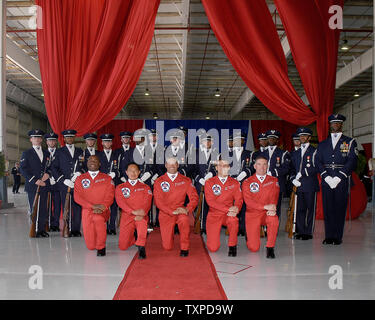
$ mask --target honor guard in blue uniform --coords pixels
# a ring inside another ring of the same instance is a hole
[[[146,154],[152,154],[152,158],[153,170],[152,168],[153,175],[151,179],[151,185],[153,185],[156,179],[166,173],[164,153],[165,152],[165,148],[162,142],[163,141],[158,141],[159,137],[158,133],[157,133],[156,129],[151,129],[149,134],[148,137],[148,142],[146,146],[145,145],[146,150]]]
[[[86,133],[83,137],[85,141],[86,145],[86,147],[84,150],[84,163],[85,171],[87,171],[87,164],[88,158],[92,155],[97,155],[98,152],[95,147],[97,140],[97,135],[93,133]]]
[[[136,147],[126,152],[123,159],[120,163],[120,169],[121,177],[127,179],[126,172],[125,174],[127,164],[133,162],[137,163],[141,172],[139,178],[141,181],[151,187],[151,179],[153,175],[153,167],[152,150],[146,148],[149,131],[145,129],[139,129],[134,132],[133,139],[136,143]]]
[[[15,163],[15,167],[12,168],[11,173],[13,175],[14,185],[13,183],[13,188],[12,190],[13,194],[19,194],[19,189],[21,182],[20,164],[21,163],[17,162]]]
[[[85,172],[84,165],[84,154],[82,148],[75,147],[74,142],[77,131],[70,129],[68,130],[64,130],[61,134],[64,136],[65,146],[56,150],[54,160],[51,167],[53,176],[60,191],[61,199],[63,208],[64,208],[68,190],[70,187],[71,199],[69,217],[69,237],[81,237],[81,206],[74,201],[74,183],[77,177]]]
[[[251,163],[252,155],[253,151],[245,150],[244,147],[244,143],[246,138],[244,134],[237,135],[235,134],[232,139],[233,139],[233,150],[229,154],[232,160],[229,175],[238,180],[242,185],[242,182],[252,175],[251,168]],[[244,203],[241,209],[237,216],[239,219],[239,229],[238,233],[241,237],[246,235],[245,217],[246,207]]]
[[[292,154],[297,151],[299,151],[300,146],[301,144],[300,139],[297,133],[297,132],[292,134],[292,140],[293,144],[292,149],[290,153],[292,159]],[[287,185],[286,189],[287,189],[286,193],[288,197],[291,197],[293,185],[290,179],[291,177],[292,166],[291,166],[288,177],[286,186]]]
[[[125,168],[125,171],[126,170],[128,163],[121,164],[123,163],[121,162],[125,160],[125,154],[129,152],[133,149],[130,144],[131,143],[132,133],[128,131],[121,131],[119,135],[121,140],[122,146],[114,151],[118,159],[119,168]],[[126,173],[124,172],[125,173],[120,172],[120,176],[122,177],[120,179],[124,184],[127,180]]]
[[[296,151],[298,151],[300,149],[301,145],[300,136],[298,134],[299,131],[297,129],[297,132],[292,134],[293,147],[292,148],[291,152]]]
[[[100,138],[102,140],[103,150],[97,154],[99,158],[100,162],[100,172],[107,174],[111,177],[116,187],[120,182],[120,174],[119,169],[118,158],[114,150],[112,150],[112,147],[114,135],[107,133],[101,135]],[[112,235],[116,235],[116,221],[118,213],[118,206],[115,199],[110,208],[110,218],[107,223],[107,234]]]
[[[60,191],[52,174],[52,162],[54,161],[58,143],[58,135],[53,132],[44,135],[44,139],[45,139],[48,147],[49,155],[51,160],[51,164],[49,169],[50,175],[50,186],[49,190],[50,194],[50,203],[48,204],[49,216],[49,230],[53,232],[59,232],[60,230],[59,225],[60,221],[61,207],[61,198]]]
[[[47,205],[48,190],[50,185],[49,180],[50,176],[47,172],[50,164],[49,152],[41,148],[44,133],[42,130],[36,129],[28,132],[32,146],[33,147],[23,152],[20,163],[20,171],[25,179],[25,191],[27,192],[30,210],[29,211],[29,215],[31,215],[33,208],[33,204],[38,187],[40,185],[40,195],[38,209],[36,219],[36,238],[45,237],[49,237],[49,234],[45,231],[46,223],[48,218]]]
[[[351,175],[357,164],[357,144],[355,139],[343,135],[342,131],[343,123],[346,119],[344,115],[334,114],[328,117],[331,133],[327,139],[319,143],[317,152],[316,161],[318,170],[322,178],[322,185],[321,183],[325,229],[325,238],[322,244],[329,244],[340,245],[342,242],[346,215],[351,184]]]
[[[200,139],[200,145],[196,152],[196,158],[195,173],[194,184],[199,195],[202,188],[207,180],[216,175],[215,165],[220,155],[218,150],[213,147],[213,138],[208,135],[201,135],[199,141]],[[201,205],[202,205],[201,217],[202,217],[201,229],[201,233],[206,233],[206,221],[209,208],[205,198]]]
[[[267,174],[278,178],[280,188],[280,192],[277,207],[277,214],[280,219],[281,212],[281,203],[283,195],[286,191],[286,182],[290,167],[290,153],[281,149],[277,146],[278,141],[281,135],[280,131],[274,130],[270,130],[266,132],[268,142],[268,146],[266,150],[262,154],[268,161],[268,170]]]
[[[292,183],[296,188],[296,231],[295,238],[297,239],[308,240],[313,238],[314,225],[316,208],[316,194],[319,190],[319,183],[317,175],[318,172],[316,166],[316,155],[317,149],[310,145],[310,141],[312,134],[311,128],[298,128],[296,134],[299,136],[301,143],[299,148],[291,153],[291,166],[290,179]]]
[[[268,146],[268,141],[266,133],[261,133],[257,136],[260,146],[259,150],[257,150],[252,153],[251,162],[251,171],[253,175],[255,172],[254,166],[255,160],[258,156],[264,152]]]

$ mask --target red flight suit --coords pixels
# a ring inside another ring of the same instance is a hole
[[[119,247],[121,250],[125,250],[134,244],[138,246],[145,246],[147,237],[148,215],[147,214],[151,207],[152,197],[152,192],[149,186],[138,180],[134,186],[128,181],[125,183],[121,184],[116,187],[115,196],[117,204],[122,210],[119,239]],[[145,216],[139,221],[135,221],[136,216],[132,214],[132,211],[142,209],[145,211]],[[137,231],[137,241],[135,241],[134,232],[135,228]]]
[[[229,237],[228,246],[237,246],[237,237],[239,226],[239,222],[237,217],[232,217],[227,215],[230,207],[236,206],[240,212],[243,203],[243,199],[240,184],[237,180],[229,176],[227,178],[224,185],[218,176],[216,176],[206,180],[204,192],[206,201],[209,207],[206,224],[207,240],[206,244],[208,249],[213,252],[217,251],[220,246],[220,233],[222,225],[227,226],[229,233]]]
[[[91,250],[97,249],[98,250],[105,248],[107,235],[106,228],[107,230],[106,223],[109,219],[110,213],[109,209],[114,200],[115,187],[111,177],[106,174],[99,172],[93,180],[88,172],[81,175],[76,179],[74,187],[74,198],[77,203],[82,206],[82,221],[83,233],[87,248]],[[96,204],[103,204],[107,209],[101,214],[97,214],[93,213],[92,206]]]
[[[174,229],[175,224],[178,224],[180,235],[180,250],[189,250],[189,244],[190,227],[188,215],[183,214],[175,215],[173,213],[178,207],[184,207],[184,204],[187,194],[189,198],[189,202],[186,208],[191,216],[198,203],[199,198],[197,192],[190,179],[183,175],[178,173],[174,181],[169,178],[167,173],[157,179],[154,184],[154,198],[156,206],[159,208],[159,221],[163,248],[170,251],[173,247]]]
[[[280,186],[279,188],[278,178],[267,175],[262,184],[255,174],[243,182],[242,187],[243,198],[246,204],[246,215],[245,219],[246,223],[247,245],[248,249],[254,252],[258,251],[260,247],[260,225],[267,225],[267,242],[266,247],[273,247],[275,246],[279,223],[277,215],[268,217],[267,212],[264,208],[265,205],[273,204],[277,205],[278,201]]]

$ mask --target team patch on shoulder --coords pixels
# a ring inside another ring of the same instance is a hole
[[[130,196],[130,189],[128,188],[122,188],[121,190],[123,195],[125,198],[129,198]]]
[[[254,182],[250,184],[250,190],[252,193],[256,193],[259,192],[259,184],[255,182]]]
[[[148,194],[152,195],[152,191],[150,190],[148,190]]]
[[[214,194],[215,195],[217,196],[221,194],[221,186],[217,184],[216,184],[212,186],[212,190]]]
[[[170,188],[170,184],[166,181],[162,181],[164,182],[161,182],[160,186],[161,186],[163,192],[169,192]]]
[[[88,179],[84,179],[81,181],[83,188],[84,188],[86,189],[90,187],[91,181]]]

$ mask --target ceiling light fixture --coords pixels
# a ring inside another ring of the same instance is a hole
[[[153,114],[153,119],[158,119],[158,114],[156,113]]]
[[[355,91],[354,96],[355,97],[359,97],[360,95],[358,91]]]
[[[220,97],[221,96],[219,88],[217,88],[217,90],[215,92],[215,97]]]
[[[148,87],[145,92],[145,96],[149,96],[150,95],[150,91],[149,93]]]

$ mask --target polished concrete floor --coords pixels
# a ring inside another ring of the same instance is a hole
[[[276,246],[276,259],[270,260],[265,257],[265,238],[259,253],[252,253],[247,250],[244,237],[239,237],[238,257],[227,257],[226,236],[222,230],[222,245],[219,251],[210,255],[224,289],[229,299],[245,300],[256,299],[375,299],[375,220],[371,210],[367,210],[360,218],[346,225],[344,243],[340,246],[323,246],[323,221],[317,221],[313,241],[289,240],[287,234],[283,231],[284,221],[281,221],[281,226]],[[32,239],[28,237],[29,230],[26,194],[13,195],[10,191],[9,201],[15,203],[15,208],[0,211],[0,299],[112,299],[136,251],[134,247],[126,251],[121,251],[117,248],[118,236],[107,236],[107,257],[97,257],[96,252],[87,250],[82,238],[63,239],[59,233],[50,233],[50,238]],[[32,268],[36,268],[43,273],[38,283],[35,279],[38,273]],[[34,289],[35,284],[39,284],[40,288]]]

